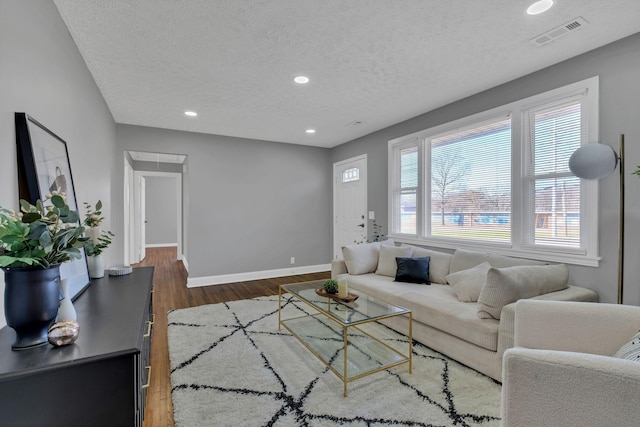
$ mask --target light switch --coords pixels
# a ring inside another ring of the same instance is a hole
[[[375,212],[373,211],[369,211],[368,214],[368,219],[370,220],[374,220],[375,218]]]

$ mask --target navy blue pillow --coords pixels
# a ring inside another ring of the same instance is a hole
[[[430,256],[417,258],[406,258],[396,257],[397,269],[395,279],[396,282],[422,283],[430,285],[429,276],[429,268]]]

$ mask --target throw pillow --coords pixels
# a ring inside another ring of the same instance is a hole
[[[342,249],[343,256],[349,275],[357,275],[375,272],[378,264],[379,250],[380,243],[376,242],[374,243],[359,244],[344,246]]]
[[[568,269],[563,263],[556,265],[528,266],[518,266],[503,268],[491,267],[487,272],[486,282],[482,289],[478,298],[478,317],[500,319],[501,310],[506,305],[514,302],[519,299],[528,298],[568,288]]]
[[[457,249],[455,252],[451,261],[450,272],[453,273],[471,268],[486,261],[495,267],[502,268],[525,265],[547,265],[547,263],[539,261],[493,254]]]
[[[400,247],[381,245],[379,252],[379,259],[377,268],[375,274],[393,277],[396,275],[396,270],[397,266],[396,261],[396,257],[410,257],[412,253],[412,247]]]
[[[450,274],[446,276],[446,280],[452,287],[459,301],[466,302],[476,302],[485,283],[485,282],[489,268],[491,268],[491,264],[486,261],[478,265],[469,269]]]
[[[429,285],[429,267],[430,257],[414,258],[403,258],[400,257],[396,258],[397,268],[395,279],[396,282],[403,282],[423,284],[422,283]]]
[[[429,281],[435,283],[446,284],[446,276],[449,272],[451,261],[453,255],[447,253],[415,246],[403,244],[403,246],[413,247],[412,258],[430,257],[429,268]]]
[[[640,362],[640,331],[632,337],[630,341],[623,345],[613,356],[614,357],[629,360]]]
[[[395,246],[395,242],[391,239],[384,240],[386,241],[350,245],[342,247],[343,258],[349,274],[357,275],[375,272],[378,264],[380,246]]]
[[[450,273],[455,273],[459,271],[463,271],[476,266],[486,261],[489,262],[489,254],[487,253],[478,252],[461,249],[457,249],[454,253],[451,260],[450,269]]]

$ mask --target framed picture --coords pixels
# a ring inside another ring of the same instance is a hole
[[[50,200],[45,200],[45,196],[53,191],[66,192],[66,202],[72,210],[78,211],[78,206],[76,198],[66,142],[26,113],[15,113],[16,138],[18,157],[19,196],[33,204],[39,199],[43,201],[43,205],[51,204]],[[61,279],[69,279],[69,297],[75,298],[87,287],[90,281],[85,252],[82,248],[82,257],[62,264],[60,269]]]

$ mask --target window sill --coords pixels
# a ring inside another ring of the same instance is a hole
[[[564,252],[560,252],[545,250],[538,250],[514,249],[510,245],[495,243],[480,242],[476,244],[465,242],[459,242],[445,241],[433,239],[422,239],[412,236],[390,234],[388,237],[396,242],[417,245],[437,249],[462,249],[508,256],[512,257],[567,264],[594,267],[598,267],[601,257],[588,256],[580,253]]]

